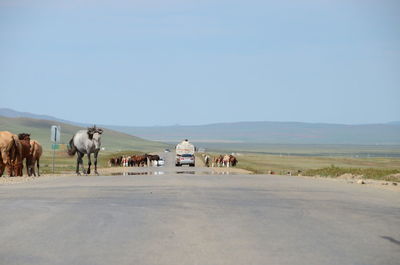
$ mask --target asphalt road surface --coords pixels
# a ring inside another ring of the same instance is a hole
[[[26,183],[0,186],[0,264],[184,264],[237,265],[252,264],[400,264],[400,197],[398,192],[360,185],[352,185],[328,180],[283,176],[250,175],[230,174],[219,175],[197,168],[194,175],[191,168],[185,168],[175,172],[170,168],[163,174],[100,176],[76,176],[45,178]]]

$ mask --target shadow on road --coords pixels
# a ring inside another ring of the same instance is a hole
[[[386,236],[381,236],[381,238],[385,239],[391,242],[392,243],[396,244],[396,245],[400,246],[400,241],[394,239],[394,238]]]

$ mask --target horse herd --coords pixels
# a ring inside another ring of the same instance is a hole
[[[17,135],[7,131],[0,131],[0,176],[2,176],[6,168],[8,176],[23,176],[23,162],[26,161],[26,169],[28,176],[32,175],[36,176],[35,165],[37,166],[37,175],[40,176],[39,171],[39,161],[43,151],[41,144],[38,141],[30,139],[30,134],[26,133],[21,133]],[[68,153],[71,157],[77,154],[76,174],[80,174],[79,169],[81,165],[83,174],[90,174],[91,168],[91,153],[94,153],[94,171],[97,175],[97,159],[101,144],[101,137],[103,130],[95,126],[87,129],[78,131],[69,142],[68,146]],[[142,155],[120,156],[109,159],[109,166],[116,166],[131,167],[136,166],[138,167],[152,165],[161,159],[158,155],[153,155],[146,154]],[[218,155],[212,161],[212,167],[219,167],[224,166],[228,167],[237,165],[238,160],[232,155]],[[83,164],[83,157],[86,153],[88,157],[88,169],[85,170]],[[210,156],[203,154],[204,163],[209,167],[211,160]]]
[[[161,158],[157,155],[153,155],[146,154],[142,155],[136,155],[128,156],[130,155],[124,156],[114,157],[109,159],[108,163],[111,168],[111,166],[132,167],[134,166],[141,167],[153,164],[153,163],[158,161]]]
[[[214,167],[229,167],[233,166],[233,167],[237,165],[238,161],[236,157],[232,155],[226,155],[220,155],[216,156],[213,158],[211,166]],[[203,158],[206,166],[209,167],[210,165],[211,159],[209,155],[207,155],[203,154]]]
[[[26,170],[28,176],[36,176],[35,167],[35,163],[37,166],[37,173],[40,177],[39,170],[40,165],[39,162],[40,158],[43,152],[42,146],[38,141],[30,139],[30,134],[26,133],[21,133],[16,135],[8,131],[0,131],[0,176],[2,176],[5,169],[6,169],[9,176],[23,176],[23,163],[25,159]]]
[[[23,176],[23,162],[26,161],[26,172],[28,176],[36,176],[35,165],[37,166],[37,175],[40,176],[39,170],[40,166],[39,162],[43,151],[41,144],[38,141],[30,139],[30,134],[26,133],[21,133],[17,135],[7,131],[0,131],[0,176],[2,176],[5,170],[10,177],[15,176]],[[68,153],[71,157],[77,154],[77,163],[76,172],[79,176],[79,166],[82,165],[82,171],[86,174],[90,174],[91,160],[90,154],[94,152],[94,158],[95,172],[97,175],[97,159],[101,144],[100,138],[103,130],[95,126],[89,128],[86,130],[80,130],[73,136],[68,145]],[[82,158],[86,153],[88,157],[88,167],[87,172],[84,168]]]

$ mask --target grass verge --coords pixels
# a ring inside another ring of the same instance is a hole
[[[365,178],[400,182],[400,180],[394,175],[400,173],[400,158],[381,157],[373,158],[328,157],[314,156],[306,156],[273,155],[254,153],[242,153],[236,155],[238,162],[237,167],[251,171],[257,174],[265,174],[272,173],[281,175],[285,175],[289,173],[292,175],[320,176],[331,177],[337,177],[344,174],[361,175]],[[208,153],[212,158],[219,154],[216,153]]]
[[[65,150],[59,150],[55,152],[54,169],[54,173],[57,174],[74,173],[76,169],[76,155],[72,157],[67,154]],[[126,155],[134,155],[143,154],[143,152],[132,150],[131,151],[127,150],[127,151],[114,152],[110,151],[100,151],[98,158],[98,169],[109,167],[108,162],[111,157],[116,157]],[[40,165],[40,174],[53,174],[53,155],[52,151],[45,151],[41,158]],[[87,156],[83,156],[84,164],[85,168],[87,168]],[[93,164],[94,159],[92,154],[91,158]],[[26,174],[25,166],[24,168],[24,174]]]
[[[400,170],[396,169],[389,169],[367,168],[343,168],[332,165],[332,166],[319,169],[311,169],[304,172],[304,175],[309,176],[335,177],[341,176],[345,174],[350,174],[360,176],[363,178],[368,179],[384,180],[387,181],[400,182],[400,176],[395,176],[396,174],[400,174]]]

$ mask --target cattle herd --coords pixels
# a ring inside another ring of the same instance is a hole
[[[123,167],[134,167],[132,166],[141,167],[156,164],[159,159],[160,161],[160,157],[157,155],[153,155],[145,154],[143,155],[127,155],[116,157],[110,158],[108,163],[110,167],[114,166],[115,168],[116,166]]]
[[[35,163],[37,166],[37,173],[39,176],[39,161],[43,151],[41,145],[38,141],[30,139],[30,134],[26,133],[21,133],[17,135],[7,131],[0,131],[0,176],[2,176],[5,169],[6,169],[8,176],[23,176],[23,163],[25,159],[26,173],[27,171],[28,177],[32,175],[36,176],[35,167]]]

